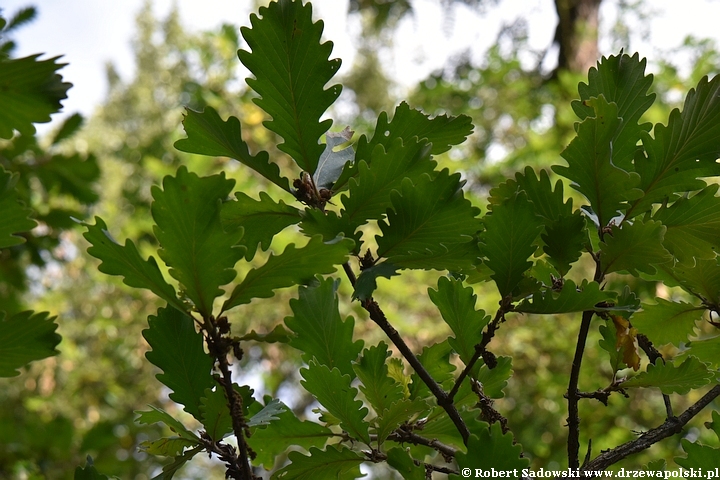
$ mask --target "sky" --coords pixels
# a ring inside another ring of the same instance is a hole
[[[124,79],[130,79],[134,71],[131,43],[136,15],[145,0],[0,0],[0,6],[7,17],[21,7],[32,4],[39,8],[39,16],[34,22],[21,28],[13,37],[19,45],[16,56],[45,53],[44,59],[63,54],[63,61],[69,63],[61,72],[66,81],[73,83],[62,116],[78,111],[88,116],[106,95],[105,64],[111,61]],[[441,9],[441,0],[414,0],[416,15],[406,18],[397,30],[393,49],[382,58],[388,66],[388,72],[403,87],[409,87],[444,65],[449,57],[470,49],[479,60],[484,50],[492,44],[503,22],[509,22],[521,15],[529,19],[529,45],[539,50],[547,47],[551,42],[556,22],[553,0],[502,0],[500,7],[488,8],[484,15],[463,5],[457,5],[449,16]],[[667,54],[679,46],[686,35],[714,38],[720,45],[720,28],[716,25],[720,15],[720,0],[644,0],[652,11],[651,21],[637,25],[636,31],[650,34],[644,41],[635,33],[631,48],[650,58]],[[153,0],[153,9],[157,16],[163,18],[174,4],[178,6],[183,26],[197,31],[215,28],[224,23],[247,25],[251,2],[247,0]],[[346,16],[348,0],[315,0],[313,4],[316,15],[325,20],[325,36],[336,44],[332,55],[343,59],[342,73],[351,67],[354,56],[353,40],[360,32],[359,22]],[[604,0],[601,12],[601,35],[611,27],[617,14],[618,0]],[[602,54],[611,54],[610,45],[601,43]]]

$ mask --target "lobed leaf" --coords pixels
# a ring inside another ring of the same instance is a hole
[[[150,210],[156,223],[155,234],[162,247],[158,254],[170,268],[169,273],[180,282],[186,294],[204,318],[212,315],[213,300],[225,292],[219,287],[232,281],[236,275],[234,266],[244,253],[244,248],[238,245],[243,231],[225,232],[220,219],[220,206],[233,188],[235,181],[224,177],[224,173],[207,177],[199,177],[182,166],[178,169],[176,177],[166,176],[163,180],[163,190],[153,186],[152,193],[154,200]]]
[[[697,321],[701,319],[705,309],[682,301],[670,301],[660,298],[655,298],[656,304],[642,304],[642,310],[633,314],[631,318],[633,326],[650,339],[656,347],[671,343],[678,346],[682,343],[686,343],[689,336],[692,335]]]
[[[364,350],[362,356],[352,367],[361,383],[359,388],[379,417],[383,417],[392,404],[400,400],[404,399],[405,395],[401,384],[389,377],[388,372],[387,360],[390,354],[385,343],[381,342],[377,345]]]
[[[50,317],[48,312],[37,313],[30,311],[21,312],[6,318],[5,311],[0,311],[0,377],[13,377],[20,374],[19,369],[33,361],[53,356],[59,353],[56,349],[61,340],[60,336],[55,332],[58,326],[54,321],[56,317]]]
[[[286,411],[287,407],[278,399],[273,399],[265,405],[261,410],[253,415],[247,422],[247,427],[254,427],[264,425],[268,425],[275,421],[279,421],[280,419],[279,415]]]
[[[394,402],[385,410],[383,410],[375,420],[376,424],[377,440],[378,444],[382,444],[390,434],[403,424],[410,424],[429,411],[431,407],[426,400],[421,398],[407,399],[403,398]]]
[[[175,309],[161,307],[156,315],[148,318],[149,328],[141,332],[151,348],[145,355],[150,362],[164,372],[155,376],[171,390],[170,399],[185,406],[184,410],[200,421],[203,417],[200,409],[201,401],[205,396],[206,389],[211,389],[216,385],[211,374],[214,362],[212,358],[203,351],[203,335],[196,331],[191,317]]]
[[[483,392],[489,397],[494,399],[503,398],[504,394],[503,390],[507,385],[508,381],[512,375],[512,357],[501,356],[497,358],[497,365],[491,369],[487,365],[483,365],[477,372],[476,379],[482,384]]]
[[[405,449],[398,447],[393,447],[387,451],[387,463],[402,475],[403,480],[426,480],[425,469],[421,466],[415,464],[412,458]]]
[[[226,311],[239,305],[249,303],[254,298],[268,298],[273,296],[276,289],[288,287],[309,282],[318,274],[326,274],[334,272],[336,265],[344,263],[354,244],[350,239],[339,239],[325,243],[319,235],[311,238],[307,245],[298,249],[292,244],[288,245],[282,254],[276,256],[271,254],[269,258],[265,264],[250,271],[241,283],[235,287],[232,293],[223,305],[222,310]]]
[[[155,440],[141,442],[139,448],[148,454],[155,455],[174,457],[182,454],[186,448],[197,446],[199,442],[192,441],[185,438],[177,437],[166,437]]]
[[[471,432],[467,447],[467,453],[460,451],[456,456],[456,460],[460,469],[466,468],[488,470],[494,469],[499,471],[520,470],[528,467],[530,463],[529,459],[522,457],[522,445],[515,443],[512,433],[503,433],[499,421],[489,426],[483,422],[481,428]],[[463,478],[457,475],[451,475],[450,478]]]
[[[542,228],[542,218],[536,214],[532,203],[528,201],[525,192],[520,192],[493,208],[492,212],[484,217],[485,231],[481,235],[481,249],[487,260],[485,264],[493,271],[492,278],[496,283],[500,294],[504,297],[513,293],[523,278],[523,273],[533,265],[527,259],[533,254],[537,247],[534,243]]]
[[[672,256],[663,246],[663,240],[666,229],[661,223],[653,220],[643,222],[638,219],[631,224],[626,222],[620,227],[612,226],[610,233],[605,235],[601,245],[600,259],[604,274],[621,271],[627,271],[636,276],[638,271],[654,274],[656,270],[654,265],[666,263],[672,260]]]
[[[318,140],[331,126],[333,120],[319,120],[341,93],[341,85],[335,85],[326,90],[325,86],[338,70],[341,63],[339,59],[329,60],[333,42],[320,43],[324,23],[320,21],[312,23],[312,6],[299,0],[279,0],[259,9],[261,18],[254,14],[250,16],[251,28],[241,27],[241,33],[252,51],[238,50],[238,57],[255,77],[246,79],[247,83],[261,97],[253,101],[271,116],[272,120],[264,123],[267,128],[281,136],[285,141],[277,147],[291,156],[303,171],[314,174],[324,149]]]
[[[376,236],[379,257],[385,257],[393,264],[403,268],[407,262],[420,259],[425,260],[446,254],[454,245],[468,243],[481,228],[480,222],[476,218],[481,211],[464,198],[459,174],[450,175],[448,169],[443,169],[434,179],[425,174],[414,182],[409,179],[403,180],[400,190],[391,194],[392,211],[388,210],[386,222],[382,220],[378,223],[383,236]]]
[[[314,183],[317,188],[331,189],[336,180],[338,179],[345,165],[350,164],[354,161],[355,153],[351,145],[337,151],[333,149],[351,140],[354,133],[347,126],[342,132],[328,132],[326,135],[326,143],[325,148],[319,160],[317,168],[313,176]]]
[[[556,314],[594,310],[598,303],[610,301],[614,299],[616,295],[612,292],[603,291],[598,283],[585,281],[578,287],[573,281],[568,279],[564,284],[561,291],[557,292],[550,288],[532,294],[532,303],[529,299],[525,299],[514,309],[519,312],[541,314]]]
[[[201,422],[204,427],[205,431],[213,441],[220,441],[228,434],[232,432],[232,419],[230,413],[227,397],[223,388],[216,386],[214,390],[209,388],[205,389],[203,397],[200,401],[199,409],[201,414]]]
[[[19,202],[17,192],[15,188],[18,178],[18,174],[14,174],[6,171],[0,165],[0,218],[2,218],[2,222],[0,222],[0,248],[4,248],[24,243],[25,239],[17,234],[29,231],[35,227],[38,223],[30,218],[32,211]]]
[[[457,367],[450,362],[450,355],[452,352],[452,348],[447,340],[446,341],[423,347],[422,352],[418,355],[418,359],[430,375],[439,385],[448,384],[453,380],[453,373]],[[414,399],[418,398],[422,399],[432,395],[428,387],[416,373],[411,374],[412,382],[410,386],[410,398]]]
[[[686,355],[695,356],[703,362],[711,364],[713,368],[720,368],[720,335],[700,340],[694,340],[685,345],[690,348],[680,355]]]
[[[353,438],[360,440],[369,445],[370,441],[367,424],[364,419],[368,413],[368,409],[363,406],[361,401],[356,399],[359,390],[351,386],[351,376],[342,374],[337,368],[330,369],[325,365],[318,364],[314,359],[308,363],[308,368],[301,369],[300,372],[304,380],[300,382],[306,390],[311,393],[328,412],[339,420],[341,427]]]
[[[303,480],[340,478],[349,480],[363,477],[358,466],[365,461],[365,457],[345,447],[332,445],[323,450],[312,447],[309,451],[310,455],[306,456],[299,452],[292,452],[287,456],[291,463],[272,475],[271,480]]]
[[[270,162],[268,152],[261,151],[254,155],[250,154],[248,143],[243,140],[240,121],[232,115],[224,122],[215,109],[207,105],[200,113],[186,107],[183,124],[188,137],[174,142],[174,147],[181,151],[210,156],[222,156],[232,158],[251,168],[286,191],[291,192],[289,180],[281,175],[277,164]]]
[[[264,251],[268,249],[274,236],[288,226],[298,223],[301,219],[299,210],[286,204],[281,199],[277,204],[266,192],[260,192],[258,201],[241,192],[235,192],[236,201],[229,201],[222,203],[220,211],[220,217],[224,231],[233,232],[242,227],[243,231],[239,244],[245,246],[245,260],[249,261],[253,259],[259,247]]]
[[[353,318],[349,317],[343,321],[338,310],[338,302],[337,289],[340,281],[331,278],[321,279],[317,286],[307,287],[299,287],[299,299],[292,299],[290,303],[294,316],[285,318],[285,325],[296,334],[290,338],[290,345],[303,352],[302,357],[307,364],[314,359],[318,363],[326,366],[330,369],[338,368],[342,374],[354,377],[352,362],[356,360],[363,346],[363,340],[353,341],[353,334],[354,322]]]
[[[387,261],[385,261],[364,269],[358,277],[354,289],[352,298],[364,301],[372,297],[373,292],[377,289],[377,278],[381,277],[388,278],[398,275],[399,268]]]
[[[475,354],[475,345],[481,344],[483,328],[490,322],[490,317],[486,315],[485,311],[475,309],[477,298],[472,288],[463,286],[462,281],[445,277],[439,277],[437,290],[428,289],[428,294],[431,300],[438,308],[444,321],[450,326],[455,336],[448,339],[449,344],[466,365]]]
[[[659,387],[663,394],[677,393],[683,395],[687,394],[692,389],[696,389],[708,384],[714,377],[714,372],[710,371],[707,366],[695,357],[688,357],[681,365],[676,366],[669,362],[664,364],[662,359],[658,359],[655,365],[649,365],[647,371],[641,373],[622,383],[622,388],[637,387]]]
[[[136,420],[137,424],[151,425],[157,423],[165,424],[169,429],[184,439],[192,442],[199,443],[199,437],[189,430],[180,422],[163,410],[153,406],[149,406],[151,410],[147,411],[138,411],[134,412],[139,415]]]

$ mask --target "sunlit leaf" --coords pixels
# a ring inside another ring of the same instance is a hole
[[[353,367],[361,383],[359,388],[375,411],[379,416],[383,416],[385,411],[395,402],[405,398],[402,386],[388,375],[388,367],[386,363],[390,353],[387,349],[387,344],[381,342],[377,345],[364,350],[362,355]]]
[[[688,349],[683,354],[695,356],[699,358],[703,362],[708,362],[715,368],[720,368],[720,335],[700,340],[693,340],[687,344]]]
[[[148,360],[164,372],[155,376],[172,391],[170,399],[185,406],[185,410],[201,422],[202,416],[200,409],[201,400],[205,395],[205,390],[210,389],[216,385],[211,374],[214,362],[212,358],[203,351],[203,335],[196,331],[193,321],[189,316],[175,309],[169,308],[160,308],[156,315],[148,318],[149,329],[143,330],[143,335],[152,349],[145,354]]]
[[[636,371],[640,369],[640,349],[637,337],[638,333],[637,328],[631,327],[628,320],[622,316],[610,314],[614,326],[615,338],[615,348],[622,357],[622,362],[630,368]]]
[[[670,301],[660,298],[655,298],[656,304],[642,304],[642,310],[633,314],[631,321],[634,327],[649,338],[655,346],[661,346],[670,343],[678,345],[682,342],[687,342],[688,336],[692,335],[697,321],[701,319],[705,309],[682,301]]]
[[[663,394],[677,393],[683,395],[687,394],[692,389],[696,389],[708,384],[714,377],[714,373],[704,364],[695,357],[687,357],[683,363],[677,366],[669,362],[663,363],[663,359],[658,359],[654,365],[648,365],[647,371],[639,374],[622,383],[622,388],[639,387],[659,387]]]
[[[335,85],[325,90],[325,86],[340,68],[340,59],[328,60],[333,46],[332,42],[320,43],[324,24],[321,20],[313,23],[311,3],[303,5],[302,1],[283,0],[259,9],[260,18],[253,13],[250,18],[251,27],[242,27],[241,32],[252,52],[239,49],[238,54],[241,61],[255,77],[246,79],[247,83],[261,97],[253,100],[272,117],[271,121],[265,122],[265,126],[282,137],[285,141],[277,147],[291,156],[302,170],[311,174],[315,172],[324,148],[318,140],[331,126],[332,120],[319,120],[337,98],[342,90],[341,85]]]
[[[356,479],[362,476],[359,465],[366,460],[364,456],[345,447],[330,445],[324,451],[313,447],[308,451],[311,455],[307,456],[299,452],[292,452],[287,456],[291,463],[270,477],[274,480],[303,480],[326,479]]]

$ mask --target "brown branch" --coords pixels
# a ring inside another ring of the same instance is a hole
[[[644,450],[666,438],[681,432],[682,428],[704,408],[711,402],[720,395],[720,385],[716,385],[698,401],[677,417],[668,418],[664,423],[657,427],[646,432],[636,439],[625,443],[611,450],[605,451],[589,462],[580,469],[584,471],[604,470],[615,463],[629,456]]]
[[[444,409],[456,427],[463,438],[464,443],[467,444],[470,434],[466,424],[460,415],[452,400],[444,390],[432,377],[396,330],[389,322],[384,313],[376,301],[371,297],[366,300],[361,302],[362,307],[368,312],[370,317],[385,333],[402,355],[408,362],[435,397],[438,405]],[[345,261],[343,268],[353,286],[355,286],[356,278],[349,264]]]
[[[402,425],[387,437],[390,440],[401,444],[408,443],[416,445],[421,445],[429,447],[439,452],[445,460],[452,461],[459,450],[442,443],[435,439],[429,439],[413,432],[410,426]]]
[[[665,360],[662,355],[654,346],[650,340],[644,334],[638,334],[637,336],[638,344],[648,357],[650,363],[655,364],[656,360],[661,359],[665,364]],[[663,399],[666,411],[666,418],[671,418],[674,416],[671,402],[669,395],[663,393]]]
[[[567,423],[569,430],[567,447],[569,468],[574,469],[579,468],[579,448],[580,420],[578,406],[581,397],[578,389],[580,370],[585,347],[590,325],[594,312],[586,310],[583,314],[574,357],[572,363],[571,372],[568,389],[566,396],[568,403],[568,414]]]

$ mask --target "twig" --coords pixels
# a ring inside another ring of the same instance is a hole
[[[643,334],[637,335],[638,344],[648,357],[650,363],[655,364],[657,359],[661,359],[665,364],[665,360],[662,355],[654,346],[650,340]],[[670,418],[674,417],[671,401],[669,395],[663,393],[663,399],[666,411],[666,418]]]
[[[397,429],[386,438],[397,443],[408,443],[416,445],[423,445],[431,448],[439,452],[447,460],[452,461],[458,451],[452,447],[442,443],[435,439],[429,439],[415,433],[411,430],[411,427],[403,425]]]
[[[574,469],[579,468],[579,445],[580,422],[578,406],[580,398],[578,389],[580,369],[590,325],[594,312],[586,310],[583,314],[574,357],[572,365],[568,389],[566,396],[568,401],[568,413],[567,424],[569,429],[567,449],[568,453],[568,462],[569,468]]]
[[[408,362],[435,397],[439,406],[445,410],[463,438],[463,442],[467,444],[470,434],[466,424],[460,415],[452,400],[444,390],[433,378],[421,363],[399,334],[397,330],[390,324],[382,310],[375,300],[371,297],[361,303],[364,309],[368,312],[370,317],[385,333],[402,355]],[[356,278],[349,264],[347,262],[343,264],[343,268],[352,285],[355,286]]]
[[[680,432],[684,426],[704,408],[711,402],[720,395],[720,385],[716,385],[698,401],[677,417],[668,418],[663,424],[653,429],[646,432],[636,439],[625,443],[613,449],[603,452],[594,459],[583,466],[580,470],[587,471],[597,471],[604,470],[615,463],[629,456],[644,450],[664,439]]]

